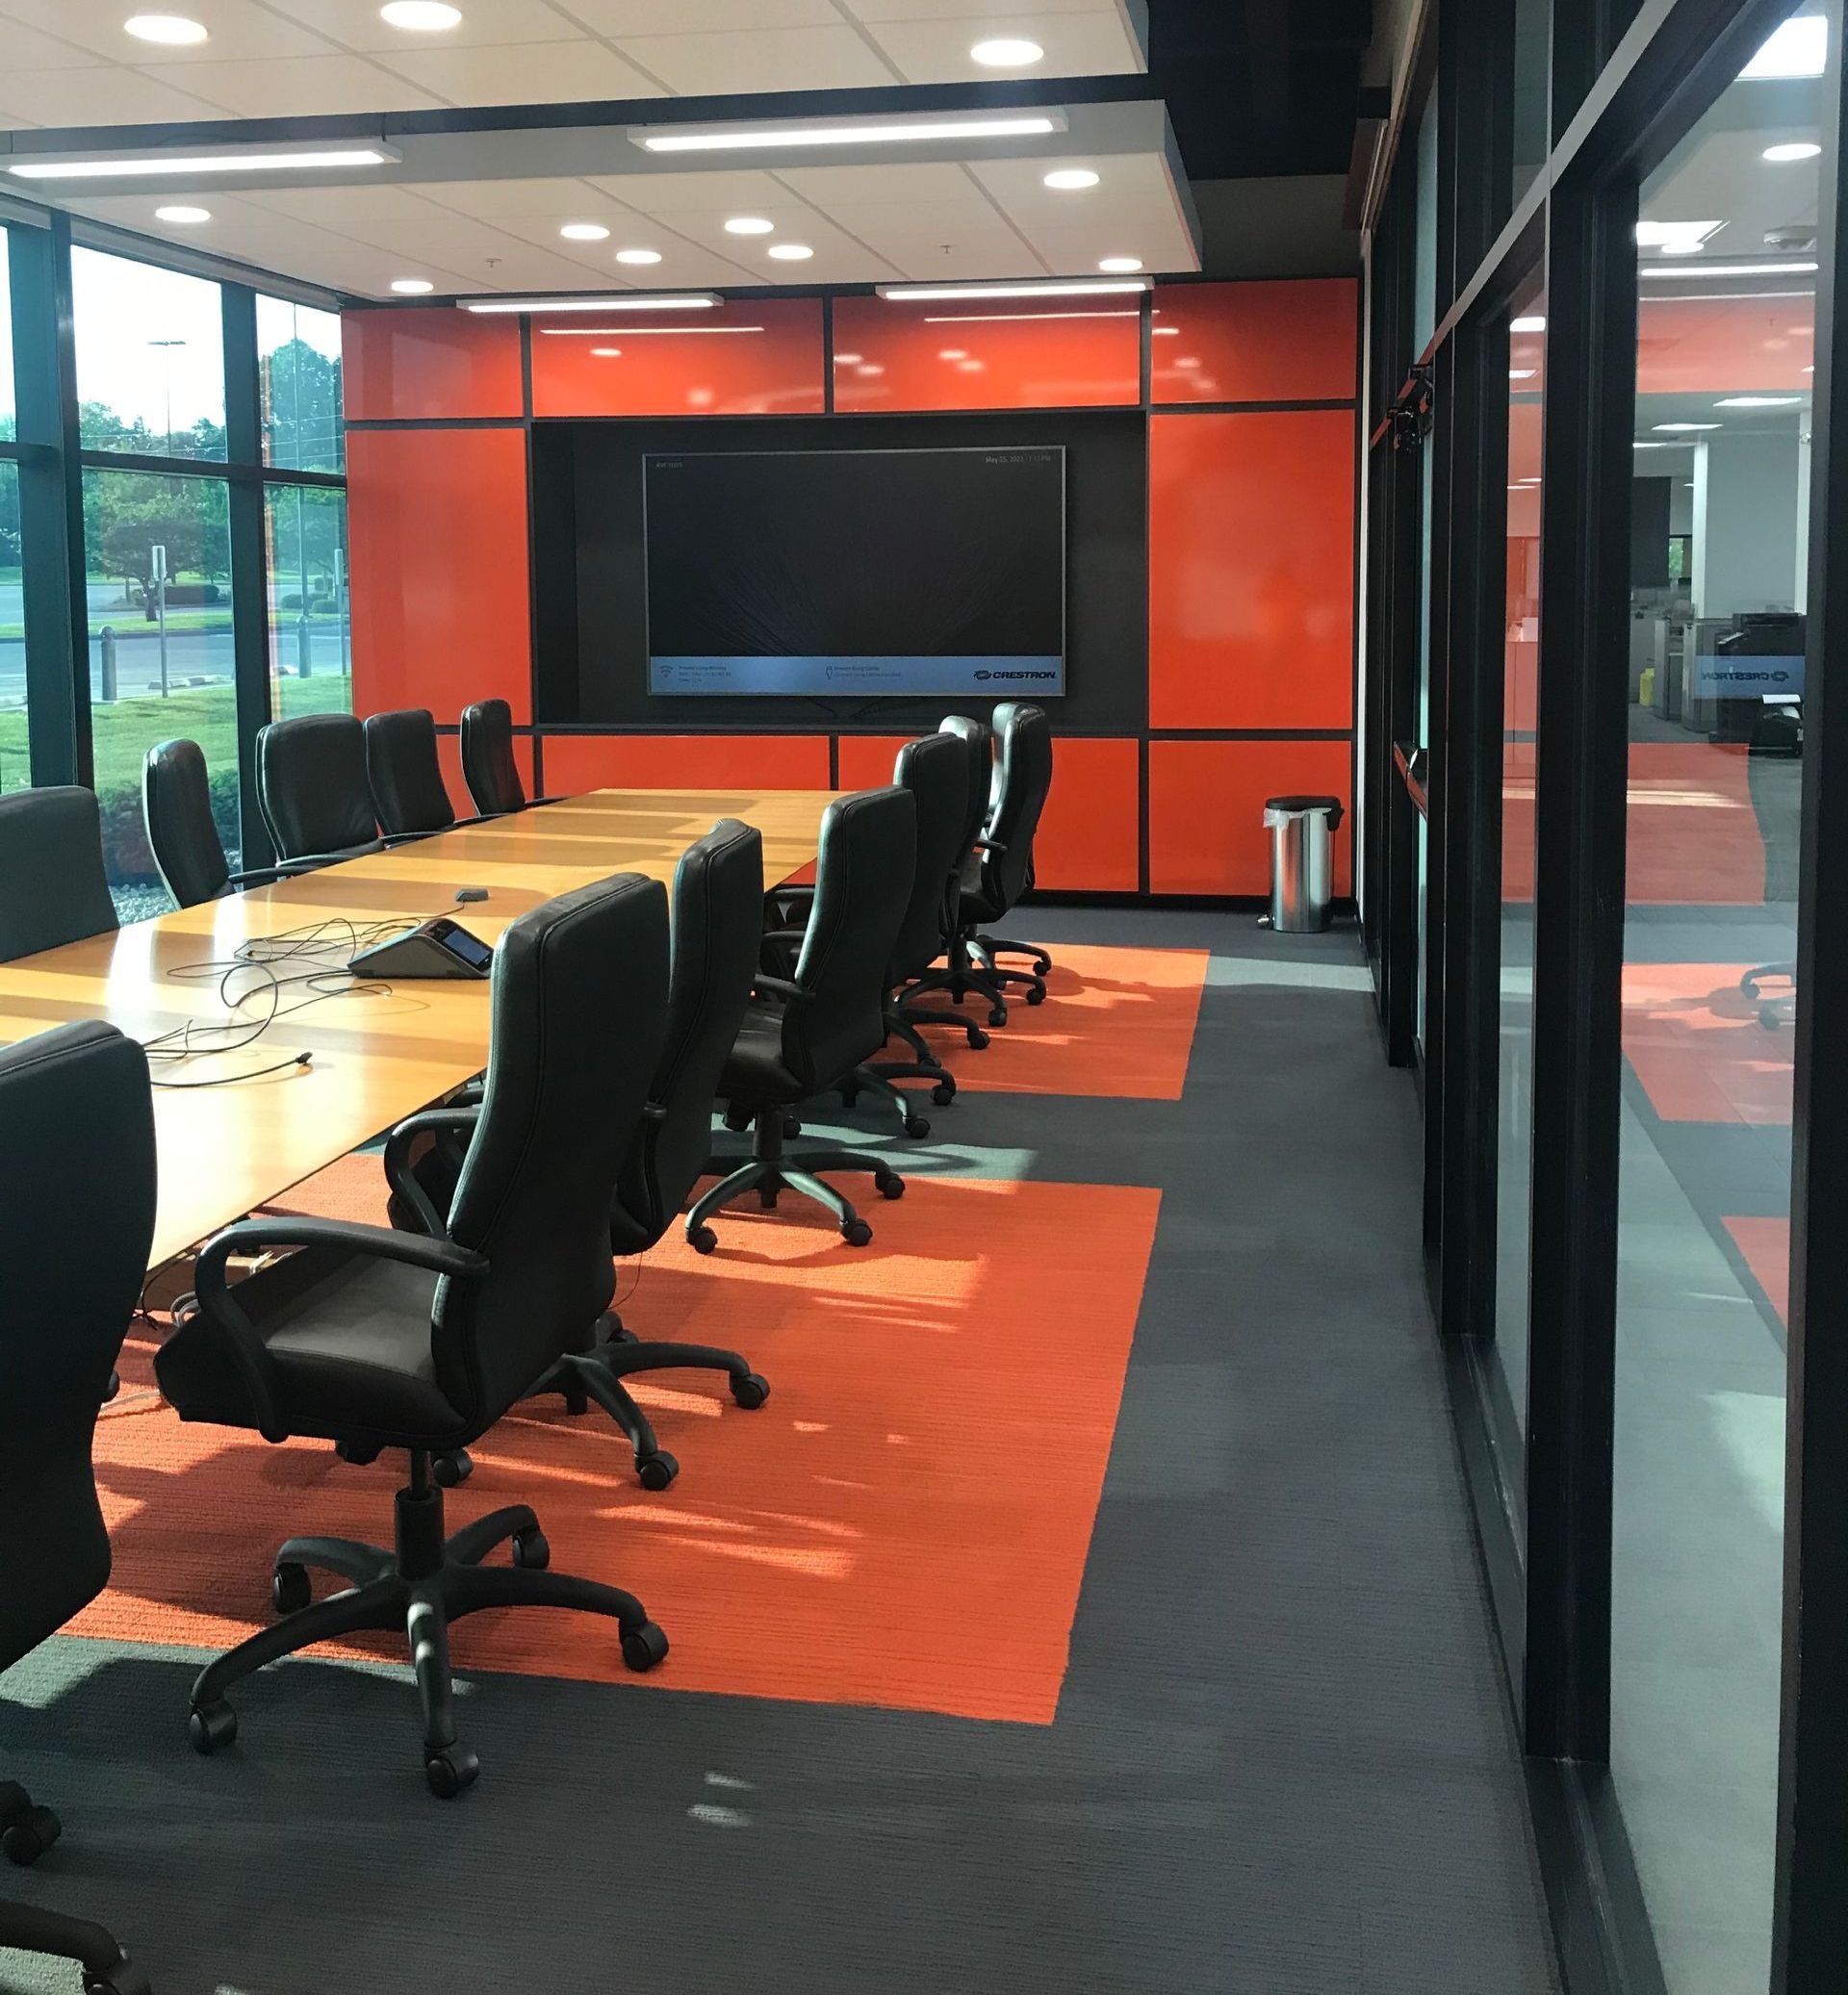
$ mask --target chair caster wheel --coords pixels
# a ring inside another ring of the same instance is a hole
[[[296,1563],[287,1562],[277,1566],[273,1572],[271,1593],[273,1610],[282,1617],[298,1612],[310,1604],[312,1598],[312,1586],[306,1567]]]
[[[889,1200],[895,1200],[903,1196],[906,1189],[905,1180],[895,1172],[886,1171],[875,1174],[875,1185],[881,1195]]]
[[[479,1774],[479,1759],[470,1748],[458,1744],[426,1754],[425,1763],[426,1781],[432,1794],[440,1799],[449,1800],[456,1798],[474,1784]]]
[[[658,1449],[655,1453],[638,1458],[636,1464],[637,1475],[642,1487],[653,1492],[664,1491],[670,1487],[680,1473],[680,1466],[673,1454]]]
[[[859,1099],[860,1088],[844,1084],[838,1091],[843,1108],[850,1110],[856,1107]]]
[[[466,1449],[457,1449],[435,1457],[433,1463],[434,1479],[440,1487],[447,1489],[456,1487],[469,1478],[475,1466],[472,1457]]]
[[[637,1627],[624,1632],[621,1646],[625,1666],[634,1673],[647,1673],[658,1665],[669,1653],[668,1637],[658,1625],[651,1622],[645,1622]]]
[[[703,1224],[688,1230],[686,1237],[689,1243],[700,1255],[708,1255],[714,1251],[717,1243],[716,1234],[711,1227]]]
[[[1000,1028],[1005,1027],[1008,1021],[1008,1015],[1006,1010],[998,1006],[989,1010],[988,1022],[990,1028]]]
[[[931,1127],[929,1120],[921,1115],[911,1114],[906,1117],[903,1130],[907,1136],[913,1138],[920,1138],[929,1135]]]
[[[590,1406],[588,1394],[581,1387],[572,1386],[565,1389],[562,1395],[565,1412],[571,1417],[586,1415]]]
[[[206,1757],[235,1741],[239,1729],[236,1714],[226,1701],[220,1700],[211,1704],[192,1707],[189,1718],[189,1736],[195,1751]]]
[[[8,1824],[0,1838],[0,1848],[13,1864],[20,1867],[30,1866],[48,1851],[59,1838],[63,1828],[56,1814],[48,1807],[33,1806]]]
[[[783,1132],[785,1140],[792,1140],[801,1137],[803,1130],[803,1125],[793,1113],[783,1115]]]
[[[954,1101],[956,1093],[956,1084],[952,1078],[937,1083],[933,1089],[933,1102],[938,1106],[948,1106]]]
[[[865,1220],[856,1217],[842,1222],[840,1229],[843,1240],[851,1246],[862,1247],[870,1243],[873,1236],[871,1227]]]
[[[741,1409],[751,1411],[760,1408],[767,1400],[770,1391],[768,1383],[761,1375],[754,1372],[732,1377],[730,1381],[732,1395]]]
[[[967,1028],[967,1042],[973,1050],[985,1050],[989,1044],[988,1035],[978,1027],[972,1025]]]
[[[750,1115],[732,1108],[726,1111],[723,1117],[724,1126],[733,1134],[743,1134],[752,1127],[752,1119]]]
[[[512,1564],[519,1569],[532,1571],[545,1571],[550,1565],[550,1545],[543,1532],[535,1525],[513,1535],[510,1546]]]
[[[152,1995],[152,1984],[140,1967],[125,1957],[113,1967],[103,1970],[84,1970],[81,1984],[84,1995]]]
[[[1029,1007],[1036,1007],[1040,1005],[1045,1001],[1046,991],[1044,984],[1034,984],[1028,990],[1026,994]]]

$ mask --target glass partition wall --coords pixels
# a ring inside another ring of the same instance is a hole
[[[1424,11],[1370,213],[1365,791],[1388,813],[1363,846],[1365,930],[1389,1054],[1420,1074],[1432,1297],[1569,1987],[1692,1995],[1822,1995],[1848,1985],[1848,1359],[1835,1360],[1848,1286],[1837,1209],[1848,1196],[1848,1107],[1828,1025],[1848,995],[1848,833],[1832,834],[1830,770],[1848,796],[1848,718],[1827,708],[1827,672],[1848,669],[1848,466],[1835,477],[1826,437],[1844,365],[1834,302],[1840,193],[1840,0],[1662,0],[1643,10],[1575,0],[1440,0]],[[1419,836],[1392,831],[1393,802],[1416,793]]]
[[[141,766],[149,747],[178,735],[198,741],[207,758],[215,817],[228,853],[263,856],[263,833],[249,805],[250,747],[263,719],[349,705],[339,314],[71,240],[64,217],[0,225],[0,788],[81,780],[98,791],[110,884],[125,920],[167,906],[141,827]],[[75,381],[76,422],[67,425],[60,383]],[[81,597],[63,577],[82,575]]]

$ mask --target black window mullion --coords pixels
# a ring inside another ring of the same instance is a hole
[[[227,499],[233,622],[233,656],[242,839],[245,864],[261,864],[272,857],[255,792],[255,745],[257,732],[269,719],[269,620],[264,483],[262,476],[262,411],[254,292],[244,286],[225,283],[221,291],[225,381],[227,461],[245,474],[230,478]]]

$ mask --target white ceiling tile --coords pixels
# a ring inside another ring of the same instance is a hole
[[[624,40],[625,53],[679,94],[721,94],[889,86],[899,79],[852,27],[839,22],[835,26],[779,29],[746,28],[724,32],[639,37]]]
[[[284,60],[198,64],[184,71],[188,87],[240,117],[303,116],[441,108],[439,100],[406,80],[351,54]]]
[[[925,163],[895,161],[871,165],[785,166],[776,169],[776,178],[806,199],[825,208],[837,201],[902,203],[952,201],[979,193],[961,166],[953,163]]]
[[[116,30],[111,50],[120,61],[140,66],[183,66],[209,62],[290,58],[339,53],[336,45],[297,21],[285,18],[247,0],[210,0],[210,4],[196,4],[196,14],[210,29],[209,38],[201,43],[172,46],[145,42],[120,32],[119,21],[137,10],[128,3],[103,10],[116,17]],[[188,0],[174,11],[192,12],[196,0]]]
[[[480,181],[426,181],[396,183],[396,192],[471,216],[489,218],[510,216],[529,217],[555,214],[560,221],[568,219],[606,219],[603,210],[617,206],[580,180],[565,177]]]
[[[680,33],[837,25],[841,16],[830,0],[570,0],[571,12],[593,32],[614,38]]]
[[[787,190],[770,172],[718,167],[710,171],[639,171],[642,155],[637,152],[638,170],[629,173],[589,176],[589,185],[642,213],[668,217],[680,212],[709,212],[720,208],[731,214],[758,213],[767,203],[787,202]]]
[[[978,20],[895,20],[870,25],[868,31],[909,83],[994,80],[1002,73],[975,62],[968,51],[977,40],[995,36],[1017,37],[1035,41],[1045,50],[1045,59],[1027,71],[1005,72],[1035,77],[1139,73],[1145,67],[1141,49],[1122,18],[1114,10],[1051,13],[985,11]]]
[[[1055,275],[1096,276],[1101,258],[1125,254],[1141,258],[1149,275],[1197,270],[1198,257],[1177,217],[1171,219],[1151,213],[1136,229],[1118,228],[1106,232],[1087,227],[1048,228],[1026,225],[1022,231]]]
[[[99,4],[99,0],[8,0],[1,11],[8,19],[87,48],[103,57],[126,56],[126,51],[146,47],[124,35],[121,22],[131,9]]]
[[[376,222],[434,217],[437,213],[418,190],[397,183],[374,183],[332,188],[270,187],[244,191],[239,199],[252,208],[339,231]]]
[[[453,29],[435,34],[396,29],[380,19],[378,0],[269,0],[275,9],[354,51],[397,53],[489,44],[580,39],[583,30],[547,0],[464,0],[461,22]]]
[[[129,67],[98,66],[30,71],[0,70],[0,113],[13,114],[50,127],[193,121],[218,117],[218,105]]]
[[[968,169],[1016,220],[1036,217],[1054,226],[1069,226],[1091,218],[1110,219],[1145,213],[1151,206],[1173,205],[1173,185],[1166,160],[1156,153],[981,161],[971,163]],[[1046,172],[1065,166],[1085,166],[1098,172],[1101,181],[1094,189],[1060,192],[1044,186]]]
[[[98,52],[69,40],[0,16],[0,72],[94,65]]]
[[[940,19],[978,24],[985,29],[995,13],[996,0],[840,0],[847,13],[866,23]],[[1034,15],[1099,11],[1099,0],[1031,0]]]
[[[659,97],[665,93],[657,84],[596,41],[578,40],[482,47],[430,48],[413,52],[380,54],[378,61],[452,104],[469,106],[563,102]]]

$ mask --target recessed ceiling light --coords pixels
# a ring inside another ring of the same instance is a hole
[[[1811,141],[1794,141],[1771,145],[1762,151],[1761,157],[1766,163],[1779,164],[1795,163],[1818,157],[1822,150],[1821,144]]]
[[[875,377],[883,375],[886,371],[883,365],[872,363],[861,363],[856,367],[855,372],[863,377]]]
[[[212,218],[210,211],[201,207],[176,204],[158,207],[155,211],[155,218],[168,223],[191,225],[206,223]]]
[[[629,129],[630,141],[652,152],[783,149],[861,144],[1042,136],[1065,130],[1067,121],[1062,111],[988,115],[938,115],[910,119],[807,120],[779,123],[743,122],[699,127],[637,126]]]
[[[387,25],[411,32],[441,32],[452,29],[460,24],[462,17],[460,10],[443,0],[389,0],[379,9],[379,16]]]
[[[946,348],[939,351],[938,357],[942,360],[949,362],[962,361],[968,357],[966,349],[957,348]]]
[[[1516,318],[1510,321],[1510,331],[1516,333],[1540,333],[1546,331],[1547,321],[1544,316],[1526,316]]]
[[[133,38],[155,44],[173,46],[196,45],[210,38],[205,24],[189,17],[169,14],[138,14],[123,22],[125,32]]]
[[[1796,406],[1802,404],[1803,396],[1799,395],[1740,395],[1717,399],[1715,406],[1723,408],[1759,409]]]
[[[1785,19],[1766,39],[1739,74],[1741,80],[1798,79],[1823,76],[1827,65],[1828,18],[1817,13]]]
[[[810,245],[795,243],[771,243],[766,253],[770,258],[781,261],[797,262],[810,259],[814,253]]]
[[[578,242],[599,242],[609,238],[610,230],[602,224],[587,222],[570,222],[560,226],[559,233],[564,240]]]
[[[760,217],[743,216],[728,218],[724,224],[725,231],[737,236],[759,236],[772,233],[776,224],[771,220]]]
[[[957,363],[958,371],[968,372],[984,371],[986,364],[979,360],[971,358]]]
[[[630,266],[651,266],[658,264],[663,260],[662,253],[656,250],[643,247],[618,249],[614,259],[620,264]]]
[[[1182,368],[1193,369],[1198,369],[1201,364],[1198,356],[1178,356],[1174,365]]]
[[[400,154],[380,142],[355,146],[273,146],[244,151],[233,148],[212,153],[176,153],[145,148],[102,154],[33,156],[24,155],[9,159],[5,169],[13,176],[32,180],[167,177],[375,166],[398,162]]]
[[[835,365],[840,366],[857,366],[862,362],[863,356],[857,352],[838,352],[835,356]]]
[[[1144,266],[1140,258],[1128,256],[1109,256],[1099,260],[1098,269],[1111,274],[1125,274],[1142,270]]]
[[[629,312],[715,308],[721,301],[717,294],[708,292],[666,294],[645,294],[623,293],[589,295],[503,294],[458,299],[458,308],[475,314],[547,314],[579,312]]]
[[[1087,168],[1074,167],[1054,169],[1044,175],[1042,185],[1056,191],[1082,191],[1098,185],[1101,177],[1096,171]]]
[[[987,67],[1002,68],[1029,66],[1043,60],[1045,52],[1040,44],[1024,38],[1013,37],[998,37],[978,41],[969,51],[972,60]]]
[[[597,346],[589,350],[596,357],[621,357],[621,349],[613,346]]]
[[[1181,328],[1156,325],[1152,329],[1153,336],[1180,337]]]
[[[394,293],[408,295],[427,294],[436,288],[430,279],[408,277],[392,280],[390,288]]]
[[[1723,425],[1717,422],[1667,422],[1655,424],[1654,429],[1658,432],[1693,432],[1711,431],[1720,429]]]

